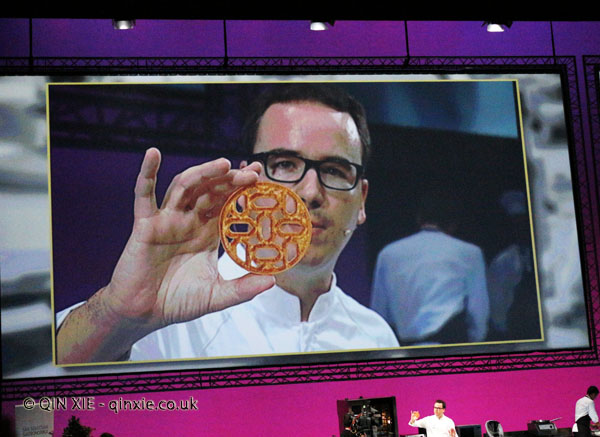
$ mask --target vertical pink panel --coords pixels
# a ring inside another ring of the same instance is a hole
[[[33,19],[33,38],[34,56],[49,57],[211,57],[224,55],[223,22],[219,20],[136,20],[135,28],[128,30],[115,30],[110,19]]]
[[[21,18],[17,19],[5,18],[0,18],[0,57],[25,57],[29,56],[29,20]]]
[[[313,31],[309,30],[310,20],[256,20],[252,21],[240,20],[227,21],[228,55],[232,57],[318,57],[325,56],[340,57],[391,56],[404,56],[406,50],[404,21],[336,21],[331,29],[324,31]]]
[[[545,56],[552,55],[552,42],[549,22],[514,22],[509,29],[501,33],[491,33],[486,31],[483,21],[408,21],[409,48],[411,56]]]
[[[552,27],[555,40],[556,54],[560,56],[577,54],[586,55],[596,55],[600,53],[600,21],[560,22],[562,21],[552,22]]]

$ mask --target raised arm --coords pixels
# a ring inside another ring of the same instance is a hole
[[[409,425],[417,427],[421,424],[419,423],[417,423],[420,416],[420,415],[419,411],[412,411],[411,409],[411,414],[409,422]]]
[[[160,152],[153,147],[146,152],[135,186],[134,221],[132,233],[114,270],[110,283],[98,291],[83,305],[71,312],[59,329],[57,336],[57,360],[59,364],[125,360],[133,343],[148,334],[169,324],[191,320],[211,312],[220,310],[250,299],[275,284],[272,276],[247,275],[237,280],[226,281],[218,275],[217,264],[219,240],[218,220],[220,209],[229,195],[238,187],[255,183],[262,169],[260,163],[254,163],[240,170],[233,170],[229,161],[223,158],[189,168],[175,177],[169,186],[162,205],[158,208],[155,195],[156,178],[161,159]]]

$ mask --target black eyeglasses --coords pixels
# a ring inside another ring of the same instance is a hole
[[[317,161],[301,157],[291,152],[266,152],[250,155],[249,162],[258,161],[262,162],[265,168],[266,176],[270,179],[278,182],[291,183],[295,183],[301,181],[309,169],[313,168],[316,170],[320,183],[325,187],[336,190],[347,191],[352,190],[357,184],[364,171],[363,166],[348,161],[344,159],[331,158]]]

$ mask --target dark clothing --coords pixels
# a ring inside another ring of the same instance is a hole
[[[591,430],[590,426],[591,422],[591,419],[589,415],[587,415],[580,418],[576,421],[577,425],[578,432],[573,434],[577,437],[591,437]]]

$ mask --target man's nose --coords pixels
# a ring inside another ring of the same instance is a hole
[[[325,189],[321,184],[316,169],[310,168],[301,181],[296,184],[295,191],[302,199],[309,208],[315,208],[321,205],[325,196],[324,189]]]

